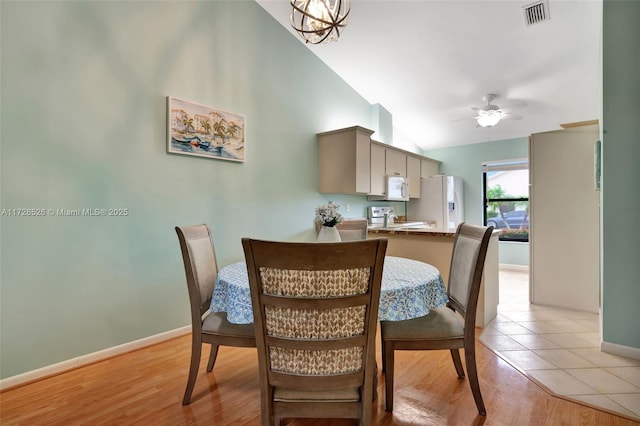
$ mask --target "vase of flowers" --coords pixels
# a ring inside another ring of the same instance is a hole
[[[318,242],[337,242],[341,241],[340,235],[335,226],[344,220],[342,215],[338,212],[339,206],[337,203],[329,202],[328,204],[320,206],[316,208],[316,215],[315,222],[321,225],[317,239]]]

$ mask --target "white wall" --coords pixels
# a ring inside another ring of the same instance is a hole
[[[531,301],[538,304],[598,313],[600,305],[599,264],[599,194],[594,187],[594,147],[599,135],[598,125],[592,125],[535,134],[531,137],[529,166],[531,187],[530,196],[531,226],[530,246],[531,250],[530,277]]]

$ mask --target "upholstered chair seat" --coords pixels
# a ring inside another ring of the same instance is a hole
[[[388,321],[384,322],[385,332],[385,336],[394,340],[413,340],[417,339],[426,340],[461,339],[464,337],[464,326],[461,317],[449,308],[444,307],[442,308],[431,309],[428,315],[412,319],[401,321]]]

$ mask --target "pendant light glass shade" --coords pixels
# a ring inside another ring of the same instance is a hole
[[[349,0],[290,0],[292,10],[290,19],[292,27],[299,33],[306,43],[317,44],[325,43],[337,40],[339,38],[341,29],[346,26],[350,7]]]

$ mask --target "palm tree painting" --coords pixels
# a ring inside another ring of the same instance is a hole
[[[226,131],[225,126],[222,120],[221,121],[215,122],[213,126],[214,132],[214,137],[217,136],[222,140],[224,140],[224,136]]]
[[[183,118],[183,122],[182,123],[184,127],[184,133],[191,133],[194,131],[193,124],[193,119],[187,116]]]
[[[245,162],[245,116],[169,96],[167,100],[167,153],[204,157],[241,162]]]
[[[210,122],[208,121],[203,121],[201,124],[204,130],[207,134],[210,134],[211,126]]]
[[[231,123],[228,127],[226,131],[227,136],[231,138],[233,138],[235,135],[240,129],[240,128],[237,124],[233,123]]]

